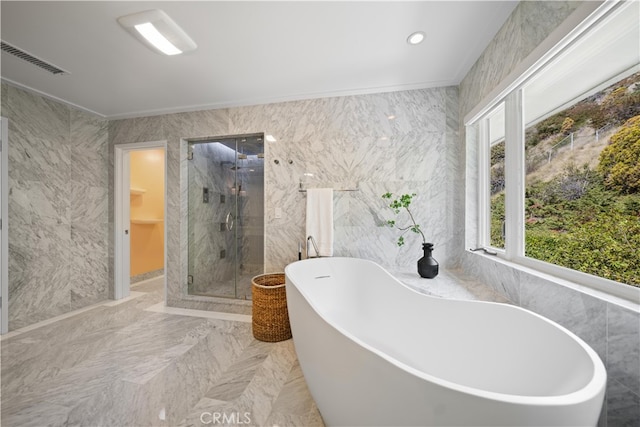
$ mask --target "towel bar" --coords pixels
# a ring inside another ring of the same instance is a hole
[[[335,188],[332,190],[337,191],[359,191],[359,188],[355,187],[357,188]],[[298,192],[307,192],[307,189],[303,187],[303,183],[301,182],[300,181],[299,188]],[[334,187],[332,186],[325,186],[328,187]]]

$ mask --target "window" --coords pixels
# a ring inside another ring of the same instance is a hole
[[[488,165],[489,195],[489,206],[490,212],[489,219],[489,241],[491,246],[500,249],[504,249],[505,233],[505,123],[505,116],[504,103],[501,103],[493,112],[487,115],[486,122],[486,137],[489,147]]]
[[[607,3],[583,24],[581,33],[563,42],[508,90],[503,97],[487,107],[478,119],[467,124],[479,128],[479,166],[480,182],[479,245],[498,249],[501,255],[516,262],[628,297],[630,287],[640,287],[640,133],[640,2],[624,2],[613,5]]]

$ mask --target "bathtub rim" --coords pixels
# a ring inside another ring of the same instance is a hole
[[[420,292],[406,285],[390,273],[387,269],[373,261],[361,258],[349,257],[332,257],[330,258],[315,258],[293,262],[285,267],[285,287],[293,285],[317,315],[328,325],[358,345],[378,356],[400,369],[423,380],[428,381],[442,387],[481,398],[508,403],[533,406],[563,406],[580,404],[595,398],[606,391],[607,374],[603,362],[595,351],[586,342],[569,330],[556,322],[527,309],[511,304],[473,300],[458,300],[428,295]],[[561,330],[570,338],[577,342],[587,354],[592,363],[592,374],[590,379],[581,389],[566,394],[547,396],[534,396],[503,393],[485,390],[465,385],[437,377],[420,370],[396,359],[363,341],[332,321],[328,320],[319,312],[317,307],[303,290],[290,277],[289,271],[297,264],[311,262],[330,262],[329,259],[354,260],[371,264],[379,269],[398,284],[421,297],[433,299],[445,299],[456,304],[484,304],[506,306],[533,316]],[[293,338],[295,345],[295,334]]]

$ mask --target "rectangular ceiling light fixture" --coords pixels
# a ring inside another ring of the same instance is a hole
[[[176,55],[196,49],[197,45],[164,11],[156,9],[128,15],[118,18],[119,23],[139,40],[149,47],[158,52],[168,55]]]

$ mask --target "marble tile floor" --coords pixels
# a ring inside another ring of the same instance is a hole
[[[1,339],[1,424],[5,426],[175,426],[232,425],[324,426],[322,419],[304,381],[291,340],[275,343],[259,342],[252,337],[250,317],[241,315],[229,318],[201,317],[193,310],[162,312],[162,279],[132,286],[133,297],[123,302],[98,305],[84,311]]]

